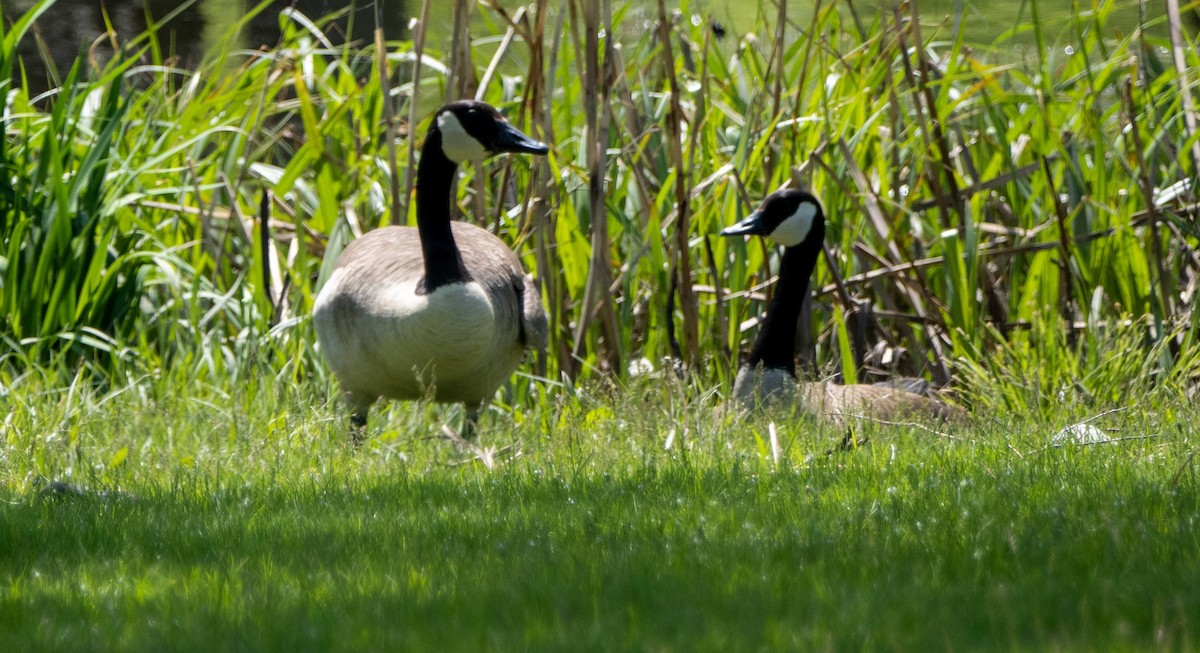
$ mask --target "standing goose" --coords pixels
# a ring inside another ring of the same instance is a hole
[[[785,246],[774,294],[754,345],[738,371],[734,387],[734,400],[748,409],[777,402],[843,424],[844,416],[859,414],[880,417],[908,415],[937,419],[966,417],[963,410],[899,388],[864,384],[842,385],[818,382],[797,382],[793,352],[798,320],[809,286],[809,281],[823,247],[825,225],[823,211],[817,199],[806,191],[784,190],[768,195],[760,208],[738,223],[723,230],[725,236],[758,235]]]
[[[538,293],[514,252],[490,232],[470,224],[451,220],[451,186],[460,163],[506,152],[546,155],[548,148],[511,126],[492,105],[463,100],[443,106],[434,117],[421,150],[416,183],[417,227],[380,227],[351,242],[340,255],[335,268],[315,300],[313,318],[320,347],[340,382],[351,410],[352,438],[361,439],[371,404],[381,397],[404,400],[427,398],[446,403],[462,402],[468,407],[466,435],[472,435],[481,408],[518,367],[527,350],[545,348],[548,319]]]

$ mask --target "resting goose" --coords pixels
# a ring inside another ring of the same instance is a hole
[[[965,417],[963,410],[896,387],[858,384],[850,385],[797,381],[794,358],[794,350],[798,319],[819,256],[822,251],[825,227],[823,210],[817,199],[807,191],[783,190],[769,195],[760,207],[740,222],[723,230],[723,236],[752,235],[763,236],[785,247],[774,294],[754,345],[737,372],[733,393],[735,401],[747,409],[778,403],[843,424],[844,416],[861,415],[880,417],[904,415],[940,419]]]
[[[472,435],[481,408],[516,369],[527,351],[545,348],[548,319],[539,294],[514,252],[492,233],[468,223],[451,220],[452,183],[460,163],[506,152],[546,155],[548,148],[511,126],[494,107],[481,102],[463,101],[445,105],[435,114],[421,150],[416,183],[417,227],[379,227],[347,245],[314,302],[313,318],[320,347],[342,387],[350,407],[353,439],[361,438],[371,404],[379,398],[410,400],[425,398],[447,403],[462,402],[468,407],[466,435]]]

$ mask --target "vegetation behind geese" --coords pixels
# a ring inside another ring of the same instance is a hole
[[[64,92],[34,100],[12,79],[3,160],[12,191],[0,194],[6,217],[2,309],[8,366],[94,370],[106,379],[135,379],[180,364],[193,379],[219,384],[266,371],[295,384],[326,380],[308,315],[317,289],[334,269],[322,256],[377,225],[412,222],[408,159],[442,94],[479,94],[553,147],[547,162],[499,159],[463,172],[453,204],[521,252],[523,266],[541,277],[550,320],[548,352],[534,363],[534,376],[569,383],[661,364],[676,351],[701,374],[698,387],[731,386],[743,329],[734,316],[752,314],[769,271],[765,249],[735,247],[714,236],[767,192],[799,174],[844,221],[827,234],[833,267],[820,260],[813,278],[816,299],[801,328],[802,359],[849,384],[898,375],[951,379],[983,410],[1085,411],[1124,401],[1125,375],[1153,379],[1152,387],[1187,392],[1197,366],[1195,179],[1196,152],[1179,85],[1198,76],[1195,49],[1183,47],[1178,69],[1170,42],[1106,28],[1106,5],[1053,32],[1033,23],[1040,58],[1005,62],[1002,42],[980,54],[911,12],[870,14],[826,7],[800,28],[823,38],[810,41],[773,13],[756,34],[717,37],[705,22],[588,9],[566,18],[543,2],[515,23],[513,41],[478,43],[469,60],[428,39],[421,69],[410,66],[413,43],[393,43],[385,89],[372,48],[322,48],[321,23],[284,12],[287,38],[271,53],[219,51],[193,78],[119,58],[96,72],[86,62],[62,74]],[[263,188],[275,194],[271,221],[261,229],[254,218]],[[664,317],[674,287],[677,330],[672,341]],[[510,401],[532,397],[529,378],[518,380]],[[1114,341],[1131,344],[1119,358],[1098,354]],[[608,51],[600,33],[623,35],[622,49]],[[480,7],[504,29],[512,13]],[[8,31],[10,43],[28,24],[19,21]]]

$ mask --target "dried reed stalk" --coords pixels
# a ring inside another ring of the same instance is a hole
[[[1159,214],[1154,195],[1154,184],[1150,177],[1149,166],[1144,157],[1144,150],[1137,119],[1132,90],[1132,80],[1127,78],[1123,87],[1122,100],[1132,144],[1128,156],[1137,163],[1138,185],[1150,215],[1151,238],[1154,255],[1153,267],[1157,279],[1160,298],[1159,302],[1163,317],[1169,322],[1174,312],[1169,280],[1163,266],[1165,261],[1159,228]]]
[[[476,86],[475,71],[472,58],[471,47],[470,22],[475,2],[474,0],[453,0],[453,30],[451,38],[450,64],[449,77],[447,84],[447,92],[450,99],[455,100],[474,97]]]
[[[591,230],[591,254],[583,303],[574,334],[572,358],[578,361],[583,356],[588,328],[594,319],[599,318],[605,346],[597,352],[602,368],[612,371],[620,370],[620,333],[610,290],[612,282],[612,264],[608,231],[605,176],[609,127],[608,112],[599,109],[608,104],[612,62],[611,9],[609,0],[603,2],[606,53],[603,67],[600,58],[599,32],[601,28],[601,6],[592,0],[582,0],[580,10],[584,32],[584,65],[583,88],[587,131],[591,138],[586,141],[586,163],[589,173],[588,195]],[[569,370],[572,376],[580,370],[574,363]]]
[[[693,366],[699,362],[699,313],[693,285],[689,247],[689,190],[690,176],[685,169],[682,148],[682,124],[685,119],[680,101],[680,89],[675,72],[674,57],[671,36],[671,27],[663,0],[658,0],[660,41],[663,63],[670,89],[669,110],[666,122],[666,142],[669,159],[675,171],[675,232],[674,265],[677,277],[677,290],[683,315],[684,337],[682,352],[685,363]]]
[[[559,369],[559,376],[567,376],[575,362],[571,355],[572,347],[569,338],[560,334],[571,334],[571,299],[565,290],[566,284],[562,266],[558,264],[555,215],[546,208],[539,216],[535,255],[539,266],[539,273],[549,305],[549,322],[551,326],[551,339],[550,346],[556,353]],[[558,13],[558,19],[550,47],[545,77],[546,84],[552,88],[557,77],[558,64],[568,15],[572,13],[572,0],[563,0],[563,7]],[[553,145],[556,139],[554,128],[554,92],[543,92],[538,107],[542,117],[542,137]],[[547,172],[543,177],[542,195],[547,199],[557,197],[558,186],[554,177]],[[544,15],[546,0],[540,0],[539,15]],[[539,40],[544,44],[544,33],[539,29]],[[549,165],[544,159],[539,158],[538,165]]]
[[[429,16],[430,0],[423,0],[420,18],[416,21],[413,46],[414,60],[411,82],[412,89],[409,101],[407,142],[408,150],[403,213],[392,213],[392,224],[407,224],[407,216],[414,194],[416,163],[416,140],[417,112],[420,90],[421,72],[426,32]]]
[[[397,168],[398,159],[396,150],[397,130],[394,101],[390,92],[391,82],[388,61],[388,52],[383,27],[382,2],[377,0],[374,4],[374,19],[375,23],[374,36],[375,55],[381,90],[387,142],[387,154],[391,173],[388,180],[391,198],[391,222],[398,225],[402,207],[399,186],[399,172]]]
[[[1185,56],[1185,48],[1189,47],[1183,35],[1178,0],[1166,0],[1166,5],[1170,39],[1172,46],[1172,60],[1177,74],[1182,106],[1182,112],[1186,131],[1191,142],[1192,178],[1200,177],[1200,141],[1197,137],[1200,128],[1197,124],[1198,118]],[[1193,198],[1197,191],[1192,188]]]

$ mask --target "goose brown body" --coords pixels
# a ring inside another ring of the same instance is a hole
[[[734,398],[740,406],[752,409],[769,408],[775,405],[799,409],[803,412],[841,424],[855,416],[882,417],[893,419],[910,418],[937,421],[963,421],[968,417],[962,408],[899,388],[865,384],[844,385],[825,382],[799,381],[792,375],[782,370],[744,366],[739,369],[734,388]]]

